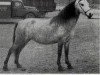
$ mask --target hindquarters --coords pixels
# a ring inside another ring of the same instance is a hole
[[[28,24],[24,22],[26,21],[23,20],[21,21],[20,21],[15,25],[13,39],[13,44],[21,44],[28,41],[29,40],[28,36],[27,32],[28,34],[27,30]]]
[[[3,70],[6,71],[8,70],[8,62],[11,55],[13,52],[15,55],[15,63],[17,67],[17,68],[21,68],[22,67],[19,62],[18,60],[19,58],[20,53],[24,47],[28,42],[30,40],[26,39],[25,32],[25,31],[19,28],[17,24],[16,25],[14,29],[13,42],[12,46],[11,47],[8,52],[8,53],[4,62]]]

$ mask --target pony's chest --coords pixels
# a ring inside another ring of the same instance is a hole
[[[65,27],[61,26],[59,27],[58,27],[56,32],[55,32],[54,36],[56,36],[60,37],[61,35],[61,37],[66,35],[66,31]]]

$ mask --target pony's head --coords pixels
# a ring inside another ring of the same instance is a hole
[[[81,13],[85,15],[89,18],[91,18],[93,15],[91,11],[90,13],[91,8],[89,6],[89,2],[88,4],[87,0],[76,0],[75,5],[76,9]]]

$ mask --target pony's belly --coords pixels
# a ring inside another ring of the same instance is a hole
[[[46,37],[42,35],[40,36],[41,35],[37,36],[36,36],[31,39],[38,43],[45,44],[53,44],[58,42],[60,38],[58,37]]]
[[[32,34],[32,39],[37,42],[39,43],[46,44],[51,44],[59,42],[62,38],[63,40],[63,36],[65,38],[68,34],[65,29],[65,28],[61,26],[55,29],[55,30],[51,28],[51,29],[47,27],[47,29],[39,28],[41,29],[35,30]]]

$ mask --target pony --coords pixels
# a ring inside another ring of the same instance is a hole
[[[58,43],[58,53],[57,60],[58,70],[61,71],[63,70],[63,68],[60,61],[61,59],[62,52],[62,48],[64,47],[65,53],[65,62],[67,65],[68,69],[72,69],[73,68],[70,62],[69,61],[68,56],[69,50],[69,46],[71,38],[74,34],[73,32],[80,14],[81,13],[85,15],[89,18],[91,18],[93,14],[89,11],[91,10],[89,6],[89,2],[88,4],[87,0],[76,0],[72,2],[69,5],[65,6],[65,8],[61,11],[57,15],[52,18],[44,19],[46,18],[30,18],[19,21],[16,25],[14,29],[13,43],[11,47],[8,52],[8,54],[4,62],[3,70],[6,71],[10,70],[8,69],[8,65],[7,65],[11,54],[14,53],[15,59],[15,61],[14,61],[18,69],[19,68],[23,70],[25,70],[19,62],[19,57],[20,53],[27,43],[31,40],[32,40],[38,43],[47,45],[49,44],[53,44]]]

